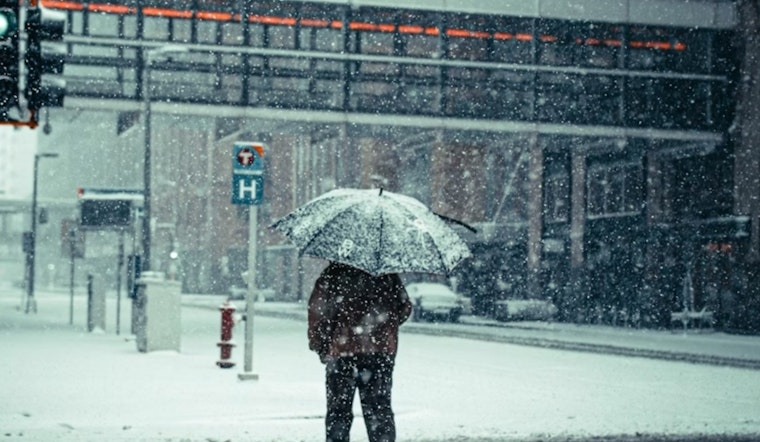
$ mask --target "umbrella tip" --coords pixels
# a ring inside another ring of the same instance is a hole
[[[382,196],[383,190],[382,186],[381,188],[380,186],[379,192],[379,196]]]

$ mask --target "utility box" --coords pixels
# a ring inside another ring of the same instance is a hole
[[[135,315],[135,322],[134,326],[138,351],[143,352],[169,350],[179,352],[181,339],[181,282],[167,280],[162,272],[144,272],[136,282],[136,295],[133,306]]]

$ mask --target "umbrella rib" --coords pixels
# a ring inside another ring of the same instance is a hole
[[[431,209],[431,212],[437,216],[445,221],[460,225],[464,227],[474,233],[478,233],[477,229],[462,221],[449,217],[433,211]]]
[[[442,266],[447,276],[450,272],[445,263],[444,257],[440,247],[438,247],[431,235],[431,238],[430,238],[433,243],[435,247],[434,248],[436,251],[439,257]]]
[[[447,276],[451,273],[450,269],[447,267],[443,252],[432,235],[428,236],[433,245],[436,252],[438,256],[442,267],[444,271]],[[443,216],[431,210],[430,212],[434,215],[440,218],[445,221],[449,221],[449,220],[454,222],[459,223],[458,220],[451,218]],[[465,227],[469,227],[464,223],[460,223]]]

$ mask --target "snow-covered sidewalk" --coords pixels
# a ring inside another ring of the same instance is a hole
[[[37,292],[38,312],[26,314],[18,308],[19,296],[0,290],[0,440],[45,442],[52,441],[131,441],[320,440],[324,403],[321,365],[292,335],[303,336],[302,327],[293,322],[287,336],[270,333],[269,320],[262,318],[257,324],[255,372],[262,375],[259,381],[238,381],[240,366],[227,370],[218,368],[219,315],[200,309],[185,309],[182,313],[182,352],[139,353],[130,330],[129,300],[122,300],[121,335],[114,333],[115,300],[109,296],[106,332],[86,333],[86,301],[80,293],[75,298],[74,325],[69,325],[69,295],[63,292]],[[238,346],[232,355],[241,362],[242,337],[236,336]]]

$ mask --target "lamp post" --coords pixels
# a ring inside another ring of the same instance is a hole
[[[37,153],[34,158],[33,179],[32,207],[31,209],[31,231],[30,246],[27,258],[28,273],[27,290],[27,296],[25,306],[25,314],[31,310],[36,313],[36,302],[34,298],[35,268],[36,240],[37,218],[38,165],[40,158],[54,158],[58,157],[58,153]]]
[[[151,266],[151,157],[151,114],[150,77],[152,65],[156,60],[175,54],[188,52],[188,48],[181,46],[175,46],[167,45],[148,50],[144,61],[143,70],[143,99],[144,153],[143,177],[144,183],[143,221],[142,230],[142,247],[143,251],[142,266],[142,271],[149,271]]]

